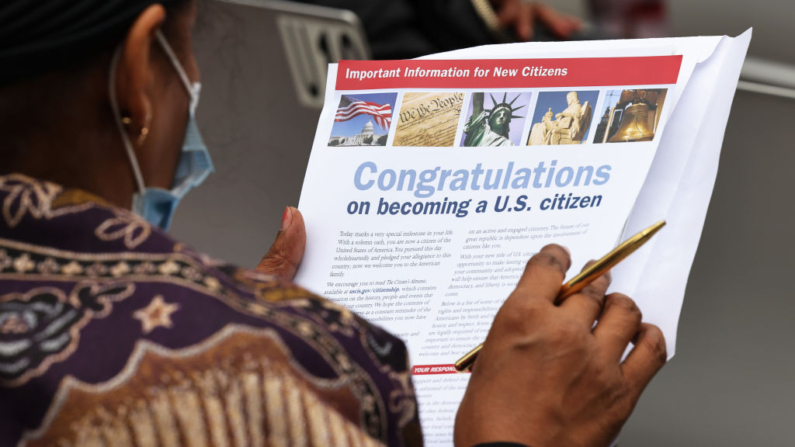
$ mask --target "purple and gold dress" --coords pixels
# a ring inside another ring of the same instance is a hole
[[[415,396],[404,343],[340,306],[279,279],[218,262],[183,245],[126,210],[116,208],[89,194],[16,174],[0,177],[0,446],[216,446],[339,446],[418,445],[422,443]]]

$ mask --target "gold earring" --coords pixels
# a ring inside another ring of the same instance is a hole
[[[152,117],[151,112],[147,112],[147,114],[144,127],[141,130],[138,139],[138,145],[141,146],[145,141],[149,133],[149,125],[150,127]]]
[[[148,135],[149,131],[148,127],[143,127],[139,135],[138,140],[137,142],[139,146],[143,145]]]
[[[136,143],[140,146],[144,143],[149,133],[149,126],[151,122],[151,114],[147,114],[146,123],[142,129],[140,130],[139,135]],[[133,123],[130,117],[125,116],[121,119],[123,124],[126,126],[129,126]]]

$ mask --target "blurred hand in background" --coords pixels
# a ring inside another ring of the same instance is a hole
[[[568,39],[575,33],[581,30],[583,25],[582,21],[576,17],[560,13],[551,7],[537,2],[527,2],[520,0],[490,0],[503,28],[513,32],[520,41],[533,41],[535,25],[540,24],[544,26],[556,37],[562,39]]]

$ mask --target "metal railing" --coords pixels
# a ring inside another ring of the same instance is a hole
[[[746,91],[788,98],[795,99],[795,66],[778,62],[771,61],[753,57],[747,57],[741,73],[741,78],[737,89]]]

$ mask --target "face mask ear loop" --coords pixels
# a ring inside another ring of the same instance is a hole
[[[191,104],[195,103],[195,94],[192,88],[191,82],[178,59],[162,33],[158,28],[155,34],[156,37],[164,51],[169,58],[182,81],[191,98]]]
[[[122,48],[120,44],[112,58],[109,79],[109,95],[111,108],[126,151],[132,168],[139,191],[142,195],[145,191],[145,184],[131,143],[127,135],[126,130],[122,122],[121,116],[118,105],[116,94],[115,82],[118,63],[120,59]]]

